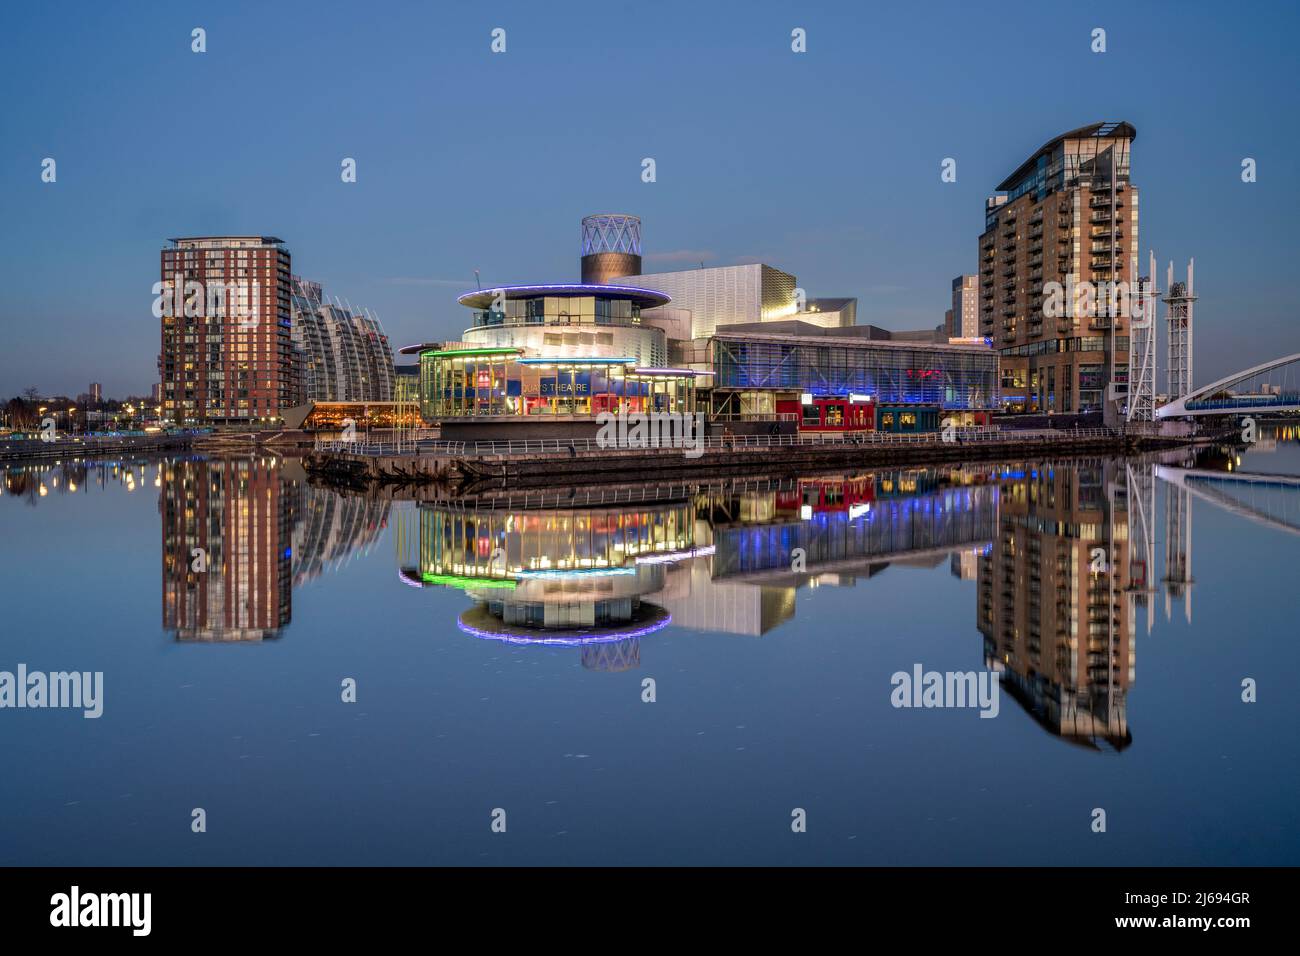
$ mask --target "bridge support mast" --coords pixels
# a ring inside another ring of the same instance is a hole
[[[1154,621],[1154,604],[1152,597],[1156,592],[1151,579],[1156,570],[1155,554],[1156,488],[1153,463],[1149,462],[1126,463],[1126,498],[1128,511],[1129,568],[1126,590],[1131,593],[1134,607],[1146,609],[1146,634],[1151,634]]]
[[[1137,293],[1129,299],[1135,304],[1130,317],[1129,362],[1129,377],[1126,421],[1153,421],[1155,416],[1156,318],[1158,295],[1155,278],[1156,262],[1153,250],[1150,254],[1148,275],[1134,279]],[[1130,275],[1138,276],[1137,258],[1135,254],[1131,260]]]
[[[1181,598],[1185,604],[1184,611],[1187,622],[1191,624],[1191,612],[1190,589],[1193,582],[1191,574],[1191,495],[1187,489],[1170,482],[1166,484],[1165,534],[1166,546],[1164,586],[1165,584],[1165,608],[1166,620],[1170,619],[1173,601]]]
[[[1169,401],[1174,401],[1190,394],[1193,388],[1193,306],[1196,299],[1193,290],[1194,259],[1189,261],[1186,283],[1173,281],[1173,262],[1169,264],[1167,275],[1166,320],[1168,328],[1168,354],[1167,377]]]

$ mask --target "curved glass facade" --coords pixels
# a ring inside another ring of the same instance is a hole
[[[605,412],[695,412],[694,372],[684,370],[639,367],[632,357],[525,358],[520,349],[464,349],[421,352],[422,414],[429,422],[448,418],[563,415],[595,415]]]
[[[526,298],[506,299],[501,310],[486,309],[474,310],[473,326],[516,324],[616,324],[640,323],[640,304],[623,297],[593,294],[589,295],[540,295]]]
[[[606,412],[695,412],[695,373],[688,369],[667,369],[667,337],[663,329],[641,323],[641,308],[661,306],[671,300],[663,293],[626,286],[598,286],[579,284],[502,287],[466,293],[458,300],[473,310],[473,325],[463,333],[463,341],[440,348],[419,348],[421,413],[428,422],[454,418],[556,416],[594,416]]]
[[[542,325],[508,324],[477,326],[463,333],[464,344],[483,347],[520,349],[529,355],[553,357],[628,356],[647,367],[663,366],[667,361],[666,335],[662,330],[649,326],[584,324],[575,322]]]

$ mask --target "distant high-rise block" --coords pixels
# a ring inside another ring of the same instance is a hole
[[[959,338],[980,338],[979,291],[979,277],[975,275],[959,275],[951,281],[951,319],[949,336]]]
[[[1123,402],[1128,380],[1128,309],[1123,291],[1112,298],[1110,291],[1127,289],[1134,280],[1131,263],[1138,244],[1138,192],[1130,180],[1131,145],[1137,132],[1126,122],[1102,122],[1061,134],[1040,148],[1003,181],[985,204],[985,228],[979,240],[979,335],[991,338],[1001,357],[1002,398],[1008,410],[1064,413],[1101,411],[1109,399]]]
[[[280,239],[262,236],[174,238],[161,253],[162,318],[159,366],[162,388],[161,416],[166,420],[191,425],[275,421],[283,410],[296,405],[300,389],[290,332],[290,254]]]
[[[102,402],[103,398],[102,389],[102,384],[97,382],[90,382],[88,394],[91,402],[98,404]]]

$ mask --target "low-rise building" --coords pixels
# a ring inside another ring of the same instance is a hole
[[[987,425],[998,406],[998,359],[988,347],[839,334],[840,330],[819,330],[822,334],[759,331],[751,327],[720,331],[706,341],[695,343],[691,358],[705,361],[711,369],[709,411],[719,417],[795,417],[800,430],[834,431],[873,430],[915,432],[936,430],[945,419],[960,426]]]

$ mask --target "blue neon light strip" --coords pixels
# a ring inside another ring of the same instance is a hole
[[[610,567],[608,568],[594,568],[531,570],[518,571],[514,574],[520,578],[545,579],[560,579],[578,577],[590,577],[628,575],[633,575],[637,573],[635,568],[629,567]]]

